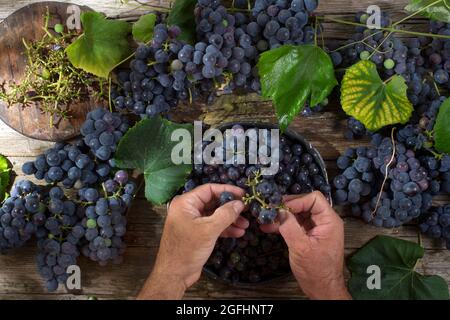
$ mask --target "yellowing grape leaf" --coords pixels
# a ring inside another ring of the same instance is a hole
[[[410,117],[413,110],[413,107],[407,97],[407,86],[403,77],[395,75],[386,83],[381,80],[375,65],[372,61],[362,60],[347,69],[342,81],[341,88],[341,104],[343,109],[348,115],[352,116],[364,124],[370,131],[375,131],[385,126],[398,123],[406,123]]]
[[[7,195],[6,190],[10,182],[10,172],[11,168],[10,164],[7,159],[7,158],[2,155],[0,155],[0,203],[5,199]]]

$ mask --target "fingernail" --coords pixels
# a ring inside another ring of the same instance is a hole
[[[280,223],[282,223],[287,219],[288,211],[287,211],[284,209],[279,209],[278,214],[278,219]]]
[[[243,210],[244,206],[243,202],[241,201],[234,201],[233,205],[233,209],[237,212],[241,212]]]

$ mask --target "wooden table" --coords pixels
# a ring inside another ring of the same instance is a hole
[[[126,239],[128,246],[122,265],[101,267],[83,257],[79,263],[82,274],[82,291],[76,294],[70,293],[63,288],[54,293],[47,293],[34,263],[35,245],[30,244],[23,248],[0,257],[0,299],[84,299],[93,295],[102,299],[134,299],[151,270],[158,247],[165,216],[165,207],[153,207],[143,198],[141,193],[133,203],[129,216],[129,224]],[[299,117],[292,123],[292,128],[302,134],[317,147],[326,161],[330,176],[334,176],[336,171],[335,160],[347,147],[360,145],[368,141],[347,142],[343,137],[343,131],[345,127],[345,116],[336,103],[331,103],[324,112],[309,118]],[[203,276],[199,282],[187,291],[186,298],[195,299],[208,299],[227,298],[231,299],[264,298],[300,299],[305,297],[292,277],[262,286],[250,288],[237,288],[224,285]],[[236,120],[255,119],[265,122],[274,122],[275,118],[270,104],[260,102],[250,96],[233,98],[233,111],[222,109],[220,101],[211,107],[201,106],[182,108],[181,118],[185,121],[193,121],[194,117],[211,124]],[[4,124],[0,122],[0,153],[8,157],[14,165],[14,171],[21,176],[21,165],[44,151],[52,144],[27,138],[15,132]],[[347,255],[355,251],[377,234],[385,234],[412,241],[417,241],[418,235],[416,226],[405,226],[395,230],[382,229],[369,226],[357,219],[347,217],[341,208],[337,208],[345,219],[345,246]],[[332,0],[322,0],[318,12],[322,14],[345,16],[349,19],[356,11],[363,10],[370,4],[379,4],[381,8],[393,13],[394,17],[401,16],[406,0],[393,1],[387,0],[357,0],[352,1]],[[419,265],[418,270],[427,274],[435,274],[443,276],[450,285],[450,253],[439,243],[424,237],[423,244],[426,249],[425,257]],[[140,6],[130,0],[127,5],[121,4],[119,0],[106,0],[98,1],[80,0],[76,3],[87,5],[112,17],[117,17],[133,20],[140,14],[147,12],[148,8]],[[346,39],[353,29],[345,26],[325,24],[325,39]],[[26,0],[0,0],[0,21],[15,10],[34,1]],[[422,19],[412,21],[404,27],[416,30],[427,30]],[[155,5],[168,7],[166,0],[150,2]]]

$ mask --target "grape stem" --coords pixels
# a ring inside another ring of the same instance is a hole
[[[256,191],[256,186],[261,182],[260,179],[262,175],[261,174],[259,170],[255,172],[255,176],[252,180],[249,176],[246,185],[250,187],[252,191],[252,195],[248,194],[247,194],[242,198],[243,202],[247,205],[248,204],[252,201],[254,200],[260,203],[260,204],[263,209],[268,209],[272,207],[268,204],[260,197],[261,195],[260,193]],[[286,209],[286,208],[282,203],[281,205],[271,208],[278,209]]]
[[[358,43],[361,43],[366,44],[365,41],[377,34],[383,32],[380,30],[376,32],[367,36],[364,38],[358,41],[355,41],[351,43],[349,43],[337,48],[337,49],[330,51],[330,53],[340,51],[348,47],[350,47]]]
[[[395,33],[400,33],[418,36],[422,36],[435,38],[450,39],[450,36],[428,33],[417,32],[399,29],[397,29],[390,27],[382,27],[378,30],[389,31]],[[318,16],[318,19],[321,19],[325,21],[329,21],[343,24],[347,25],[358,26],[367,27],[365,24],[354,22],[336,18],[330,17],[325,16],[321,17]]]
[[[383,192],[385,184],[388,178],[388,171],[390,166],[394,160],[395,158],[396,150],[394,134],[395,128],[394,126],[391,131],[391,135],[392,147],[393,149],[391,157],[385,168],[385,175],[381,186],[380,191],[377,197],[377,201],[373,211],[372,212],[372,217],[374,217],[377,210],[380,202],[381,200],[381,196]]]
[[[112,114],[113,110],[111,98],[111,89],[112,83],[111,85],[112,79],[110,74],[108,77],[108,99],[109,109]]]
[[[395,74],[389,77],[389,78],[382,82],[385,84],[386,84],[391,80],[393,80],[391,79],[397,75]]]
[[[318,18],[319,17],[315,16],[315,19],[314,32],[315,30],[314,35],[314,45],[317,46],[317,32]]]
[[[421,12],[438,3],[442,1],[443,0],[439,0],[424,7],[419,10],[416,11],[400,20],[394,23],[390,26],[394,28],[403,22],[413,17]],[[390,31],[385,37],[381,43],[374,49],[377,50],[378,50],[394,32],[392,31]],[[370,59],[375,53],[375,51],[373,51],[370,55],[368,59]]]
[[[421,247],[423,247],[423,241],[422,237],[421,232],[418,232],[418,245]],[[411,270],[415,271],[419,263],[422,263],[422,259],[419,258],[414,265],[413,269]]]
[[[426,10],[427,9],[441,2],[443,2],[443,0],[438,0],[434,2],[429,4],[407,16],[395,23],[391,26],[396,26],[405,21]]]

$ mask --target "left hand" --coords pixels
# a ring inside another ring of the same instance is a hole
[[[219,237],[242,237],[250,222],[239,214],[244,210],[244,203],[240,200],[231,201],[218,208],[217,207],[220,194],[225,191],[233,193],[238,200],[246,194],[244,190],[234,186],[217,184],[206,184],[182,195],[175,197],[170,204],[162,236],[160,247],[152,274],[147,284],[142,291],[139,298],[181,298],[184,291],[199,279],[202,269],[212,252]],[[171,284],[179,283],[179,288],[169,288]],[[166,291],[178,292],[176,295],[168,295]]]

